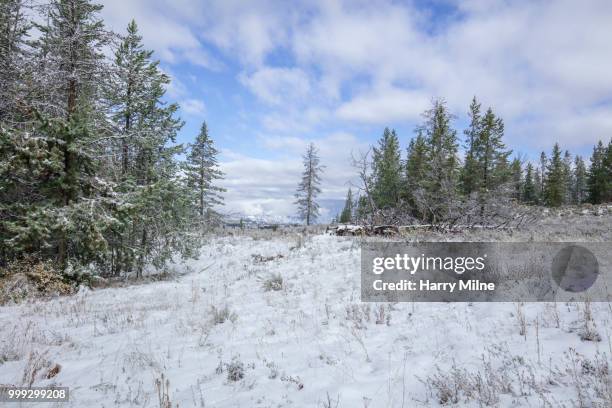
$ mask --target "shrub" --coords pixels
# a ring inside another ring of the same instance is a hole
[[[264,281],[263,286],[265,291],[279,291],[283,289],[283,279],[279,272],[278,273],[271,276],[267,279]]]
[[[244,370],[244,365],[241,361],[236,358],[234,358],[231,363],[228,364],[227,369],[227,377],[228,381],[235,382],[240,380],[244,378],[245,371]]]
[[[48,261],[45,262],[32,257],[28,257],[13,261],[4,268],[0,269],[0,304],[11,302],[17,302],[26,298],[33,297],[43,297],[59,295],[66,295],[74,293],[77,287],[76,283],[70,280],[64,275],[59,270],[52,262]]]

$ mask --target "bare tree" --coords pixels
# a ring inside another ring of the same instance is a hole
[[[319,206],[315,199],[321,191],[320,186],[321,176],[324,166],[320,165],[320,159],[318,155],[318,150],[313,143],[310,143],[303,157],[304,170],[301,181],[298,185],[295,204],[298,206],[298,214],[302,220],[306,220],[306,225],[309,225],[316,220],[319,214]]]

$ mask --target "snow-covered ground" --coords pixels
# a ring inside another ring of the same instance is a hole
[[[457,403],[462,406],[608,406],[612,392],[608,370],[612,346],[610,342],[612,310],[608,304],[500,304],[432,303],[360,304],[360,248],[358,239],[321,235],[309,236],[271,234],[268,238],[229,236],[214,238],[203,248],[200,260],[189,262],[175,279],[119,288],[83,290],[74,296],[0,307],[0,384],[43,386],[53,384],[70,387],[70,402],[51,406],[82,407],[160,407],[158,383],[169,381],[168,394],[172,406],[193,407],[415,407]],[[59,373],[48,375],[59,364]]]

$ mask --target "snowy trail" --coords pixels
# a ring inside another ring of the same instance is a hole
[[[453,365],[472,373],[487,373],[486,362],[490,360],[492,370],[512,388],[498,396],[497,406],[542,406],[542,401],[576,400],[578,384],[566,370],[573,365],[567,353],[576,350],[579,365],[594,360],[597,352],[609,354],[610,311],[607,304],[590,305],[602,342],[581,341],[579,334],[584,305],[527,304],[518,310],[516,304],[424,304],[366,305],[359,302],[359,244],[351,239],[316,235],[300,245],[295,237],[278,237],[266,240],[243,237],[214,238],[203,250],[200,259],[187,264],[191,271],[174,280],[127,287],[81,292],[75,296],[0,308],[0,383],[20,385],[34,377],[34,386],[54,383],[71,388],[70,407],[159,407],[154,380],[168,378],[170,400],[181,407],[280,407],[325,406],[328,397],[340,407],[387,407],[438,406],[441,399],[439,389],[423,384],[440,367],[444,373]],[[276,274],[283,276],[283,288],[279,291],[264,291],[263,281]],[[43,374],[55,363],[62,365],[60,373],[49,380]],[[519,314],[524,313],[526,334],[520,334]],[[466,406],[479,406],[474,399]]]

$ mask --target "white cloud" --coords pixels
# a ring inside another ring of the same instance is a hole
[[[415,120],[419,118],[423,111],[427,108],[431,101],[431,97],[419,90],[404,90],[395,88],[381,87],[369,93],[362,94],[343,104],[336,111],[337,116],[345,120],[362,122],[379,123],[388,123],[392,121]]]
[[[222,50],[233,59],[237,59],[246,64],[257,66],[263,64],[266,55],[286,42],[288,37],[288,31],[293,20],[294,8],[290,2],[274,1],[265,0],[254,2],[235,0],[213,0],[205,2],[194,0],[178,0],[171,5],[181,17],[191,25],[197,28],[199,36]]]
[[[300,104],[303,100],[311,91],[310,81],[305,72],[298,68],[278,68],[264,67],[249,75],[243,73],[240,77],[240,81],[261,100],[270,104],[276,105],[289,103],[296,104]]]
[[[127,25],[132,18],[136,20],[145,45],[155,51],[154,57],[171,64],[175,64],[187,61],[187,62],[213,70],[219,70],[223,66],[221,62],[211,56],[200,41],[192,28],[176,17],[173,9],[163,2],[157,3],[153,1],[141,0],[130,0],[129,2],[116,0],[105,0],[102,12],[106,25],[121,35],[125,32]]]
[[[193,99],[185,99],[180,104],[182,110],[191,115],[198,116],[203,116],[206,112],[205,104],[201,100]]]

